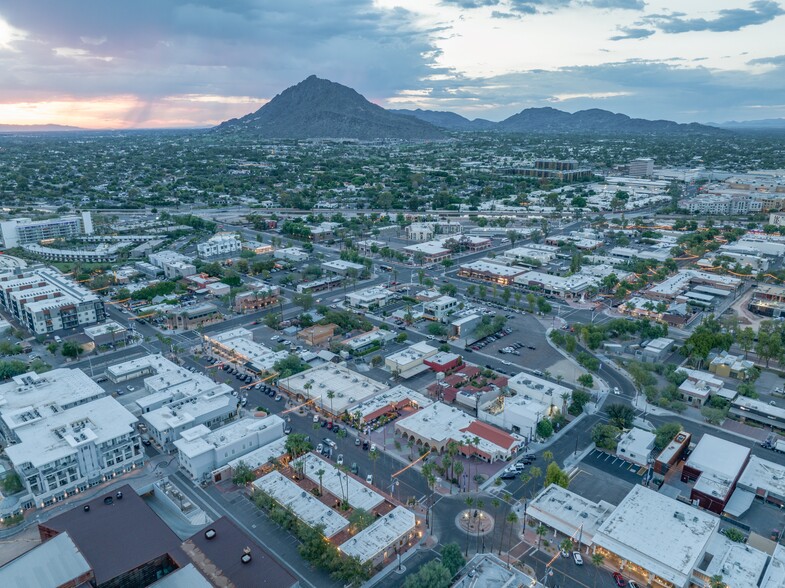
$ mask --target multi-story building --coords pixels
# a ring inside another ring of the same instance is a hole
[[[628,172],[630,176],[637,177],[649,177],[653,175],[654,167],[654,158],[638,158],[631,161],[628,165],[629,170]]]
[[[200,258],[206,258],[238,252],[242,249],[242,244],[237,234],[233,233],[218,233],[203,243],[197,244],[197,251]]]
[[[534,162],[534,167],[522,168],[515,168],[510,170],[512,174],[540,178],[551,178],[569,182],[581,179],[591,178],[593,174],[590,169],[578,169],[578,161],[572,160],[539,159]]]
[[[280,289],[276,286],[264,286],[255,289],[249,292],[244,292],[236,295],[234,301],[234,309],[238,312],[246,312],[258,310],[277,303],[280,295]]]
[[[149,262],[154,266],[162,269],[166,277],[170,279],[177,279],[196,274],[196,269],[191,258],[176,252],[168,250],[164,250],[156,253],[150,254],[148,257]]]
[[[15,377],[11,382],[0,387],[2,432],[7,446],[5,451],[29,495],[25,500],[26,506],[45,506],[143,464],[145,459],[136,427],[137,418],[79,370],[60,369],[41,375],[30,373]]]
[[[203,344],[206,352],[227,362],[233,363],[236,368],[244,372],[256,375],[273,371],[274,364],[288,357],[288,353],[284,351],[274,351],[263,345],[254,341],[252,332],[241,327],[219,333],[203,336]]]
[[[514,278],[525,273],[526,270],[518,267],[512,267],[494,262],[488,259],[480,260],[461,265],[458,274],[459,276],[498,284],[504,286],[512,284]]]
[[[38,335],[103,321],[106,317],[103,301],[97,295],[53,269],[38,266],[25,269],[18,269],[0,274],[0,305],[30,330]]]
[[[188,330],[223,320],[223,315],[215,304],[205,302],[191,306],[184,306],[171,309],[167,312],[167,322],[170,329],[181,329]]]
[[[434,300],[423,303],[423,316],[428,319],[441,322],[446,322],[448,317],[458,309],[459,301],[453,297],[444,295]]]
[[[14,219],[0,223],[0,232],[6,247],[10,248],[42,241],[57,239],[66,239],[83,235],[93,235],[93,226],[90,212],[84,212],[79,215],[68,216],[59,218],[36,221],[26,218]]]

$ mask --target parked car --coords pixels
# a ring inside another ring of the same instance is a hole
[[[627,582],[619,572],[614,572],[612,575],[617,587],[622,588],[626,587],[627,586]]]
[[[581,554],[576,551],[571,554],[576,565],[583,565],[583,560]]]
[[[321,443],[319,443],[316,448],[316,451],[322,454],[324,447]]]
[[[336,461],[337,465],[343,465],[344,461],[344,459],[343,454],[339,454]]]
[[[319,421],[319,417],[318,415],[314,415],[313,418],[313,423],[318,423]]]
[[[321,420],[320,423],[321,427],[323,428],[327,426],[327,421],[323,420]]]
[[[332,440],[327,438],[326,437],[323,441],[324,444],[334,449],[337,447],[336,443]]]
[[[562,558],[569,558],[569,552],[562,548],[560,550],[560,554]]]
[[[373,476],[372,474],[368,474],[366,477],[366,482],[371,485],[373,484]]]
[[[359,437],[356,437],[355,440],[355,446],[359,446],[361,445],[361,441]]]
[[[293,430],[291,426],[289,425],[287,425],[284,429],[284,434],[287,435],[291,434],[292,430]]]
[[[357,475],[359,471],[356,461],[351,464],[351,472],[355,475]]]
[[[362,446],[363,446],[363,450],[366,450],[366,452],[369,448],[370,443],[366,440],[364,440]]]
[[[275,401],[280,401],[282,400],[282,396],[280,394],[275,396]]]
[[[371,444],[370,449],[371,452],[373,452],[377,451],[377,446],[375,444]]]

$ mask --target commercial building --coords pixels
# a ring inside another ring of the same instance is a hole
[[[155,253],[149,254],[148,259],[150,264],[163,270],[165,277],[169,279],[177,279],[196,274],[196,269],[192,258],[170,250],[166,250]]]
[[[357,404],[384,391],[388,390],[388,386],[373,379],[353,371],[343,365],[329,363],[320,365],[295,375],[278,380],[278,389],[299,400],[314,399],[313,407],[320,411],[337,416],[349,411]]]
[[[264,418],[247,417],[228,424],[212,431],[208,427],[201,425],[183,432],[180,439],[174,440],[174,445],[177,449],[180,466],[193,480],[198,482],[211,479],[213,472],[222,468],[232,461],[240,459],[246,454],[265,446],[283,437],[284,420],[276,415],[270,415]]]
[[[446,322],[448,317],[458,309],[459,301],[453,297],[444,295],[434,300],[427,301],[423,305],[423,316],[427,319],[442,322]]]
[[[392,340],[396,335],[394,331],[381,330],[375,326],[372,330],[341,341],[341,345],[346,347],[352,353],[358,356],[366,354],[383,347],[386,342]]]
[[[421,394],[401,385],[399,385],[370,398],[352,407],[350,416],[356,421],[355,426],[359,429],[366,425],[372,424],[385,415],[398,414],[408,408],[418,410],[434,404],[432,400]]]
[[[441,241],[429,241],[404,247],[402,251],[411,258],[415,260],[421,259],[423,263],[435,263],[450,258],[452,254],[451,250],[445,247]]]
[[[517,267],[512,267],[500,264],[487,259],[483,259],[470,263],[461,265],[458,274],[459,276],[507,286],[513,283],[514,278],[525,273],[525,270]]]
[[[439,350],[423,341],[414,344],[398,352],[391,354],[385,358],[385,365],[388,370],[396,376],[407,379],[417,374],[427,370],[428,366],[424,364],[424,360],[436,354]]]
[[[526,289],[545,294],[559,297],[568,300],[573,299],[582,295],[590,288],[596,285],[598,281],[595,277],[579,273],[564,277],[545,273],[540,271],[529,271],[515,277],[514,283]]]
[[[339,287],[344,282],[344,277],[340,275],[332,275],[307,282],[297,284],[296,289],[299,294],[307,293],[313,294]]]
[[[744,380],[748,378],[750,370],[755,367],[754,362],[747,360],[740,356],[730,354],[726,351],[722,351],[714,357],[710,357],[709,367],[709,371],[721,377],[729,377]]]
[[[392,299],[395,293],[381,286],[374,286],[346,294],[345,299],[346,304],[352,308],[362,308],[369,310],[385,307]]]
[[[326,325],[317,324],[300,330],[297,334],[297,338],[312,346],[316,346],[327,345],[332,339],[338,326],[332,322]]]
[[[654,471],[663,477],[676,464],[677,464],[688,448],[690,444],[691,434],[686,432],[679,432],[660,453],[656,458],[654,464]]]
[[[477,553],[464,567],[452,588],[496,588],[502,586],[525,586],[531,588],[546,588],[537,579],[527,574],[503,561],[492,553]]]
[[[670,498],[640,485],[636,485],[600,526],[593,537],[594,552],[602,555],[608,567],[621,571],[625,576],[645,585],[666,587],[687,588],[694,568],[700,563],[710,541],[719,529],[719,518],[711,514]]]
[[[682,401],[694,406],[699,407],[703,406],[711,396],[719,396],[731,400],[736,394],[724,388],[724,382],[711,374],[703,371],[680,367],[678,371],[685,373],[687,377],[678,388]]]
[[[29,218],[18,218],[0,222],[0,233],[6,248],[11,248],[50,240],[67,239],[84,235],[92,235],[94,231],[90,212],[83,212],[79,215],[66,216],[58,218],[34,221]]]
[[[748,304],[748,309],[757,314],[764,316],[776,318],[785,315],[785,287],[776,285],[764,284],[760,284],[756,288]]]
[[[463,364],[463,360],[461,356],[457,354],[448,352],[439,352],[422,361],[422,362],[435,372],[440,373],[446,373],[455,370]]]
[[[24,250],[32,254],[39,259],[57,262],[109,263],[116,262],[118,252],[131,246],[131,242],[121,242],[119,243],[101,243],[93,248],[77,249],[63,249],[45,246],[33,243],[21,245]]]
[[[264,374],[272,371],[274,364],[288,357],[288,353],[284,351],[274,351],[265,346],[254,341],[252,332],[243,328],[238,328],[211,335],[203,335],[203,341],[206,352],[214,356],[235,364],[238,368],[247,373],[254,375]]]
[[[277,502],[291,511],[299,520],[312,527],[321,526],[325,537],[329,538],[334,536],[344,529],[349,525],[349,521],[311,494],[305,491],[294,482],[285,477],[279,471],[274,471],[252,482],[253,486],[271,497]]]
[[[205,242],[197,245],[198,256],[203,259],[206,258],[230,254],[238,252],[242,249],[242,244],[238,235],[234,233],[217,233]]]
[[[646,296],[654,300],[672,301],[694,286],[703,285],[730,293],[735,296],[742,284],[742,280],[731,276],[713,274],[696,270],[682,269],[678,273],[651,287],[646,292]]]
[[[417,522],[414,513],[401,506],[397,506],[391,511],[382,516],[369,526],[341,544],[339,548],[342,553],[350,557],[355,557],[364,563],[369,562],[374,568],[398,553],[404,551],[416,541],[419,535],[416,529]]]
[[[181,330],[190,330],[217,322],[223,320],[223,315],[220,310],[214,303],[204,302],[198,304],[186,306],[180,306],[169,309],[166,313],[167,325],[170,329]]]
[[[242,249],[245,250],[250,251],[258,255],[273,253],[274,248],[271,244],[267,244],[252,240],[242,242]]]
[[[91,567],[67,532],[63,532],[52,539],[33,548],[0,567],[0,585],[10,587],[40,588],[89,586],[94,585],[95,576]]]
[[[689,499],[707,510],[719,514],[723,512],[750,457],[750,449],[746,447],[706,434],[701,439],[683,466],[681,480],[686,483],[693,482]]]
[[[670,353],[675,342],[673,338],[659,337],[646,342],[641,348],[638,354],[642,361],[649,363],[662,363]]]
[[[313,453],[307,453],[292,463],[292,468],[301,472],[307,478],[340,500],[343,496],[353,509],[362,509],[370,513],[385,501],[384,497],[354,476],[335,467],[328,461]],[[320,477],[319,471],[323,472]]]
[[[628,172],[630,176],[637,177],[652,177],[654,170],[654,158],[638,158],[631,161],[628,165]]]
[[[35,334],[46,334],[65,329],[102,322],[106,318],[104,304],[99,296],[54,269],[37,266],[28,268],[11,270],[0,272],[0,305],[22,324]]]
[[[84,332],[93,342],[97,346],[106,345],[124,342],[128,333],[127,329],[118,323],[110,320],[102,324],[84,328]]]
[[[353,272],[358,277],[366,267],[364,265],[339,259],[325,262],[321,264],[325,270],[331,273],[345,276]]]
[[[656,436],[654,433],[634,427],[623,433],[620,437],[617,444],[616,452],[618,456],[626,460],[642,467],[647,467],[650,463]]]
[[[578,161],[572,160],[537,159],[532,167],[514,168],[509,171],[515,175],[522,175],[528,177],[551,179],[555,179],[566,182],[571,182],[591,178],[594,174],[588,169],[578,169]]]
[[[395,429],[402,437],[404,441],[412,440],[416,446],[431,450],[437,453],[442,453],[449,442],[454,441],[460,445],[460,452],[468,457],[474,455],[485,461],[509,460],[523,445],[524,440],[518,435],[510,434],[490,425],[483,423],[454,407],[447,406],[439,401],[409,416],[398,420],[395,425]],[[476,444],[472,442],[476,436],[480,442]]]
[[[518,265],[536,267],[547,264],[555,260],[559,251],[557,246],[541,244],[526,244],[528,245],[510,249],[504,252],[503,257],[508,259]]]
[[[310,256],[306,251],[298,247],[292,247],[288,248],[276,249],[273,255],[275,259],[279,259],[294,263],[302,263],[308,260]]]
[[[571,538],[575,546],[584,545],[588,546],[592,545],[594,536],[600,526],[614,510],[615,506],[605,501],[594,502],[556,484],[551,484],[540,491],[527,505],[526,515],[565,538]]]
[[[280,289],[276,286],[265,286],[267,285],[253,289],[252,291],[240,293],[235,296],[234,303],[234,309],[238,312],[252,312],[269,306],[278,303],[280,294]]]
[[[785,409],[762,401],[739,395],[732,399],[729,414],[742,422],[750,421],[771,428],[781,430],[785,429]]]
[[[137,419],[113,398],[103,397],[84,404],[79,404],[64,410],[57,410],[56,403],[35,407],[2,416],[6,427],[12,428],[16,442],[4,449],[19,476],[34,505],[45,507],[74,493],[82,491],[144,464],[145,459],[136,425]]]
[[[737,487],[733,495],[731,503],[735,501],[740,493],[746,494],[746,498],[740,501],[747,507],[753,503],[755,497],[759,498],[764,502],[769,503],[781,508],[785,505],[785,466],[751,455],[747,465],[737,483]],[[737,517],[743,513],[732,513]]]

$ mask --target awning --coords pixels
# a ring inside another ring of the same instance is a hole
[[[733,493],[725,507],[724,513],[737,518],[744,514],[749,509],[753,502],[756,494],[740,488],[737,488]]]

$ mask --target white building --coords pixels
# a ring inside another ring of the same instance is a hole
[[[238,252],[242,249],[242,244],[238,235],[234,233],[217,233],[205,242],[197,245],[197,251],[200,258],[206,258]]]
[[[654,584],[666,586],[670,583],[677,588],[688,588],[693,569],[700,562],[711,539],[719,529],[720,518],[637,484],[599,528],[593,538],[596,552],[604,556],[606,565],[615,569],[621,569],[627,577],[642,581],[644,585]]]
[[[37,334],[46,334],[65,329],[101,322],[106,318],[104,304],[99,296],[54,269],[38,266],[29,268],[0,272],[0,305],[28,329]]]
[[[90,212],[83,212],[79,215],[66,216],[58,218],[34,221],[29,218],[18,218],[0,222],[0,234],[6,247],[11,248],[27,244],[31,244],[50,239],[67,239],[83,235],[92,235],[94,231]]]
[[[365,400],[387,390],[388,386],[373,379],[358,373],[342,365],[328,363],[310,369],[278,381],[279,389],[297,399],[314,399],[313,407],[321,411],[335,415],[340,415]]]
[[[377,520],[372,524],[341,544],[340,548],[341,552],[350,557],[355,557],[364,563],[369,561],[374,567],[396,553],[396,547],[403,551],[404,547],[416,538],[416,517],[412,512],[401,506],[397,507]]]
[[[299,519],[311,527],[322,526],[325,537],[330,538],[338,533],[349,525],[349,521],[311,494],[303,490],[276,470],[252,482],[253,486],[268,495],[287,508]]]
[[[31,498],[32,504],[43,507],[123,473],[144,464],[145,458],[136,427],[137,419],[111,396],[98,399],[63,410],[54,410],[54,405],[31,407],[29,411],[3,417],[6,426],[13,426],[17,442],[4,449]]]
[[[247,417],[231,423],[212,431],[208,427],[201,425],[182,432],[181,437],[173,442],[178,451],[178,457],[180,465],[194,481],[201,481],[210,478],[211,473],[235,460],[240,460],[247,454],[284,437],[284,420],[276,415],[270,415],[264,418]]]
[[[374,286],[364,289],[346,294],[345,299],[346,304],[353,308],[363,308],[368,309],[384,307],[393,297],[394,293],[386,288],[379,286]]]
[[[295,469],[301,468],[302,473],[310,480],[337,498],[346,500],[352,508],[365,510],[370,512],[385,501],[384,497],[354,476],[335,467],[328,461],[313,453],[307,453],[292,463]],[[321,481],[318,472],[323,471]]]
[[[424,360],[436,354],[439,350],[423,341],[412,345],[398,352],[391,354],[385,358],[385,365],[390,372],[402,378],[407,379],[430,368],[424,364]]]
[[[276,363],[288,357],[288,353],[284,351],[274,351],[263,345],[254,341],[252,332],[243,328],[238,328],[213,335],[204,335],[203,339],[206,351],[212,355],[233,363],[244,371],[254,374],[259,374],[270,372]]]
[[[277,249],[273,255],[275,259],[279,259],[295,263],[303,263],[309,259],[309,254],[301,248],[297,247],[291,247],[289,248]]]
[[[366,267],[364,265],[339,259],[328,261],[322,263],[322,267],[328,272],[340,275],[346,275],[351,272],[355,272],[358,277]]]
[[[599,527],[614,510],[615,506],[605,501],[594,502],[556,484],[551,484],[540,491],[528,504],[527,515],[549,528],[566,537],[573,537],[576,547],[580,539],[581,545],[590,546],[593,542],[593,538]]]
[[[405,407],[420,408],[424,408],[434,403],[431,399],[402,385],[398,385],[359,404],[352,408],[351,415],[358,417],[361,424],[368,423],[392,410],[399,410]]]
[[[655,434],[645,430],[634,427],[622,434],[618,442],[616,451],[618,456],[637,465],[644,467],[649,465],[650,457],[654,448]]]
[[[653,175],[654,167],[654,158],[638,158],[631,161],[628,166],[629,168],[628,172],[630,176],[637,177],[650,177]]]
[[[458,309],[459,302],[456,298],[449,296],[440,296],[439,298],[424,303],[423,306],[424,316],[429,319],[441,322],[446,322],[448,317]]]
[[[165,250],[155,253],[149,254],[148,257],[150,264],[163,270],[165,276],[169,279],[176,279],[185,277],[196,274],[196,269],[192,258],[170,250]]]

